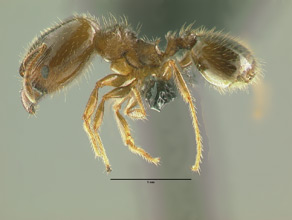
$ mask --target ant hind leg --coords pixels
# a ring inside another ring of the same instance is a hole
[[[188,88],[183,78],[178,66],[174,60],[170,60],[169,62],[168,60],[168,65],[171,66],[174,72],[175,76],[175,81],[178,87],[179,91],[183,98],[185,102],[189,104],[189,106],[192,118],[192,122],[196,137],[197,154],[196,157],[195,164],[191,167],[192,171],[200,173],[200,165],[202,157],[202,138],[200,134],[198,119],[196,114],[196,110],[193,101],[194,101]]]

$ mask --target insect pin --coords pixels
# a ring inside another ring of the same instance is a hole
[[[179,33],[169,32],[166,36],[167,44],[164,50],[159,49],[158,41],[154,42],[142,39],[133,31],[125,19],[119,22],[113,17],[109,20],[102,23],[90,15],[76,15],[47,30],[32,42],[20,66],[19,72],[23,79],[23,87],[21,91],[21,97],[23,105],[27,112],[31,114],[35,114],[35,108],[42,98],[65,87],[83,72],[95,55],[101,56],[105,61],[109,62],[112,73],[97,81],[91,93],[83,114],[84,128],[91,142],[95,155],[103,160],[107,172],[111,172],[111,166],[99,134],[99,129],[102,123],[105,109],[105,103],[110,99],[114,100],[113,108],[123,141],[130,151],[142,157],[149,162],[158,165],[161,158],[152,156],[143,149],[136,145],[132,136],[125,116],[134,119],[145,119],[146,115],[143,100],[147,101],[151,108],[160,111],[164,106],[175,98],[178,92],[189,106],[196,142],[196,155],[192,171],[199,172],[202,155],[202,140],[195,108],[195,102],[184,79],[184,69],[194,65],[209,83],[221,91],[229,91],[244,88],[260,75],[259,65],[251,51],[238,40],[230,36],[213,30],[193,29],[192,25],[181,29]],[[101,98],[97,97],[100,89],[106,86],[114,87]],[[181,59],[174,57],[180,52],[184,54]]]

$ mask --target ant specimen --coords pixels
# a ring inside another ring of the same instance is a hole
[[[103,25],[96,19],[88,15],[76,15],[47,30],[33,41],[20,66],[19,72],[23,79],[23,88],[21,92],[22,104],[29,114],[35,114],[35,107],[43,97],[63,88],[80,74],[88,65],[92,57],[98,53],[105,61],[110,62],[110,68],[114,73],[108,75],[97,82],[90,96],[83,115],[84,128],[89,137],[96,156],[102,158],[108,173],[112,170],[98,131],[103,119],[105,101],[111,99],[115,100],[113,107],[124,144],[129,147],[130,151],[139,155],[149,162],[158,165],[160,158],[154,158],[142,148],[136,146],[130,132],[129,126],[124,116],[125,115],[133,119],[145,119],[146,115],[142,97],[149,103],[151,108],[160,111],[162,107],[176,97],[176,88],[189,107],[196,139],[196,148],[197,152],[192,171],[199,172],[202,155],[202,142],[193,98],[183,77],[184,70],[192,65],[196,66],[199,71],[206,80],[221,91],[243,88],[252,81],[260,74],[259,65],[251,52],[236,39],[225,34],[212,30],[208,31],[203,29],[192,29],[192,25],[181,28],[180,33],[170,32],[166,35],[167,44],[164,52],[159,49],[159,40],[152,42],[138,38],[137,34],[132,31],[125,18],[120,23],[113,17],[108,21],[104,19]],[[98,90],[105,86],[111,86],[115,88],[103,96],[98,105]],[[180,51],[184,52],[182,58],[178,59],[174,57]],[[123,104],[125,104],[123,114],[120,112]]]

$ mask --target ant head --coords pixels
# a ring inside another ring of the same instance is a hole
[[[73,17],[52,28],[48,29],[39,37],[33,42],[19,69],[19,73],[23,78],[23,87],[21,95],[23,105],[27,111],[31,114],[35,113],[35,107],[38,102],[45,94],[49,94],[64,88],[67,84],[71,82],[84,70],[94,53],[94,40],[95,34],[99,31],[97,26],[92,19],[84,17]]]

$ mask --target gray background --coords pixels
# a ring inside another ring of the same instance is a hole
[[[291,24],[292,14],[291,1],[233,1],[199,1],[183,0],[177,1],[155,0],[141,1],[134,0],[64,1],[52,0],[48,1],[30,0],[24,1],[0,0],[0,58],[1,69],[0,94],[1,98],[0,121],[0,220],[31,220],[48,219],[52,220],[97,219],[198,219],[247,220],[274,219],[283,220],[292,218],[291,201],[292,194],[291,157],[291,83],[292,33]],[[203,25],[209,28],[215,27],[245,39],[262,62],[265,75],[261,99],[257,100],[254,90],[223,95],[214,90],[195,73],[199,82],[192,92],[197,100],[197,108],[204,140],[204,157],[201,176],[193,173],[189,169],[194,162],[195,152],[194,135],[187,106],[178,98],[160,113],[148,110],[148,121],[130,122],[136,142],[154,156],[161,156],[161,166],[155,167],[129,152],[123,145],[111,110],[108,104],[101,132],[101,136],[114,171],[109,175],[105,174],[103,163],[99,160],[95,160],[87,136],[83,130],[81,117],[90,93],[96,81],[110,72],[108,64],[97,58],[93,61],[93,70],[68,90],[42,101],[36,117],[29,117],[23,108],[20,99],[21,78],[18,73],[19,62],[28,44],[34,36],[60,19],[68,18],[73,12],[82,13],[89,12],[98,17],[111,13],[117,16],[126,15],[133,26],[142,23],[141,35],[163,38],[167,31],[179,29],[182,24],[196,21],[195,27]],[[192,178],[192,181],[157,181],[153,184],[149,184],[145,181],[110,181],[110,178]],[[253,114],[258,105],[262,108],[262,119],[254,119]]]

